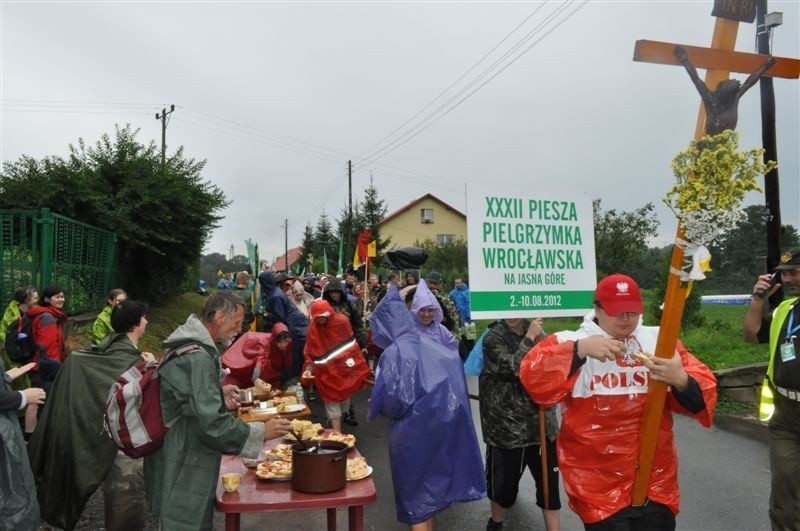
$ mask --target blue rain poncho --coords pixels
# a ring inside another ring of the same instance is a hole
[[[482,459],[471,413],[462,363],[456,352],[419,334],[416,330],[412,316],[399,296],[396,286],[392,286],[386,296],[377,306],[370,319],[374,343],[384,349],[375,376],[375,383],[370,401],[370,420],[382,415],[389,417],[388,442],[398,521],[407,524],[415,524],[426,520],[454,503],[481,499],[487,495]]]
[[[420,335],[427,337],[458,353],[458,342],[453,335],[442,323],[444,320],[444,314],[440,304],[433,293],[430,290],[425,280],[420,280],[417,288],[414,294],[410,310],[413,316],[415,326]],[[435,311],[433,322],[428,325],[423,325],[419,317],[419,309],[433,307]]]

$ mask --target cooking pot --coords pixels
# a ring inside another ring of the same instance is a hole
[[[291,486],[293,490],[306,493],[327,493],[336,491],[345,487],[346,481],[346,473],[347,455],[349,448],[347,444],[336,441],[317,441],[306,451],[300,443],[294,443],[292,447],[293,456]]]

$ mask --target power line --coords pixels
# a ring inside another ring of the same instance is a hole
[[[156,108],[161,105],[158,103],[118,102],[87,101],[67,100],[52,100],[30,99],[8,98],[0,98],[0,103],[6,103],[20,105],[43,106],[58,106],[73,107],[88,106],[92,107],[99,106],[130,107],[139,107]]]
[[[521,52],[500,67],[502,61],[534,36],[538,29],[563,12],[568,5],[565,1],[559,8],[548,16],[546,20],[531,31],[513,47],[447,101],[438,107],[406,132],[368,157],[358,162],[357,167],[362,167],[383,157],[401,147],[444,117],[514,63],[586,5],[589,0],[584,0],[580,5]],[[500,68],[495,73],[444,111],[440,112],[481,79],[489,74],[494,68]]]
[[[235,129],[229,131],[182,118],[175,118],[175,121],[227,135],[256,143],[275,147],[296,153],[313,157],[332,162],[341,162],[341,159],[322,153],[306,150],[266,138],[262,138],[252,134],[244,133]]]
[[[377,142],[359,154],[356,158],[361,158],[368,153],[399,131],[409,123],[432,105],[443,96],[469,73],[473,70],[499,47],[504,42],[533,16],[546,4],[543,2],[519,24],[467,70],[427,104],[394,130],[382,138]]]
[[[340,159],[331,157],[326,154],[293,146],[289,144],[262,138],[257,135],[241,132],[232,126],[229,131],[218,127],[229,127],[222,125],[215,127],[195,122],[182,117],[174,117],[175,121],[264,145],[276,147],[303,155],[311,156],[329,162],[341,163]],[[428,175],[387,165],[377,164],[373,169],[375,173],[393,177],[408,183],[424,185],[451,191],[461,191],[464,186]],[[319,197],[305,211],[306,215],[296,216],[291,221],[298,223],[310,213],[321,208],[334,197],[333,193],[343,180],[343,176],[337,173],[333,180],[323,191],[319,193]],[[382,166],[395,169],[398,171],[385,170]],[[201,120],[201,117],[192,117]]]
[[[347,159],[349,154],[322,146],[301,140],[288,136],[276,133],[246,124],[187,107],[179,106],[190,113],[197,114],[207,118],[206,121],[214,120],[232,125],[226,127],[245,129],[254,131],[260,135],[271,137],[275,137],[283,140],[273,140],[281,144],[291,145],[292,142],[313,148],[316,153],[318,149],[324,152],[329,152],[337,156],[337,160]]]
[[[114,111],[110,110],[106,111],[76,110],[66,110],[44,109],[40,110],[32,109],[10,109],[0,106],[0,110],[4,112],[21,112],[44,113],[71,114],[107,114],[130,115],[143,115],[148,116],[152,113],[149,111],[145,112],[143,111],[139,112],[129,111]]]
[[[515,57],[509,61],[490,77],[443,112],[444,109],[490,73],[493,69],[498,68],[506,58],[517,50],[526,42],[536,35],[539,29],[547,24],[567,7],[567,3],[565,2],[529,32],[509,50],[460,90],[402,135],[371,155],[367,163],[384,157],[404,145],[444,117],[510,66],[553,31],[576,12],[576,10]]]
[[[301,154],[306,154],[338,163],[351,156],[347,153],[266,130],[240,122],[221,117],[198,110],[179,105],[177,107],[191,114],[200,115],[191,117],[224,129],[223,130],[180,119],[187,123],[240,138],[255,141],[254,136],[261,143]],[[376,166],[384,166],[386,170],[375,169],[376,172],[397,177],[418,184],[427,184],[437,181],[451,185],[448,189],[461,189],[463,185],[455,182],[382,163],[376,163]],[[425,180],[408,178],[405,174],[415,175]],[[230,133],[226,130],[234,131],[241,134]],[[303,146],[309,146],[312,150]]]
[[[187,119],[185,115],[174,119],[181,123],[257,143],[339,164],[344,160],[351,157],[348,153],[276,133],[209,113],[180,105],[175,105],[194,120]],[[0,110],[7,112],[57,113],[76,114],[120,114],[149,116],[152,112],[129,110],[138,108],[158,111],[162,104],[154,103],[118,102],[100,102],[65,100],[10,99],[4,97],[0,102]],[[414,184],[445,183],[444,189],[454,189],[460,185],[444,179],[381,163],[375,163],[373,167],[377,173],[392,176]],[[425,180],[408,177],[408,175],[420,177]],[[119,111],[112,108],[120,107]],[[448,188],[447,183],[453,186]]]

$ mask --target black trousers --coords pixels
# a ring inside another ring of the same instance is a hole
[[[585,531],[674,531],[676,527],[675,516],[669,508],[664,505],[647,500],[644,505],[636,507],[629,507],[620,511],[605,519],[591,524],[584,524]]]

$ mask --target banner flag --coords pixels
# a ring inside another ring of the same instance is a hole
[[[356,269],[365,263],[368,258],[370,241],[372,235],[371,230],[365,229],[358,235],[357,240],[356,251],[354,255],[353,264],[354,268]]]
[[[340,236],[339,242],[338,265],[337,276],[342,277],[343,273],[343,238],[341,234]]]

